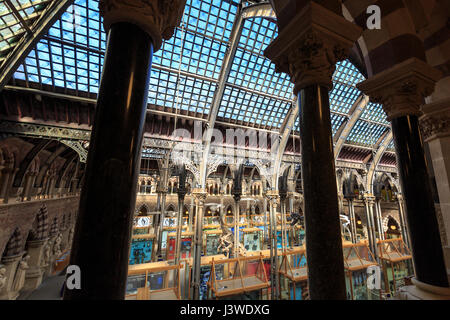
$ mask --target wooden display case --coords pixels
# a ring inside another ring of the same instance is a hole
[[[211,274],[208,283],[208,296],[217,299],[231,297],[257,291],[260,292],[260,298],[262,298],[262,290],[267,289],[270,285],[264,267],[262,254],[258,257],[253,256],[228,259],[218,261],[212,258],[211,265]],[[220,269],[220,274],[216,271]]]
[[[370,290],[367,285],[367,279],[368,275],[367,270],[369,267],[378,265],[366,242],[354,243],[345,242],[343,245],[344,265],[346,280],[347,296],[349,300],[369,300],[380,299],[381,295],[381,290]]]
[[[167,261],[163,261],[129,266],[128,271],[127,290],[125,298],[127,300],[178,300],[181,298],[180,289],[180,270],[183,265],[169,265]]]
[[[306,249],[303,247],[293,247],[295,248],[284,250],[281,254],[281,263],[278,271],[280,292],[288,292],[287,295],[290,300],[301,300],[303,290],[307,287],[308,273],[306,261]]]
[[[383,240],[377,242],[379,255],[382,262],[384,276],[386,291],[393,293],[395,293],[399,287],[404,285],[405,278],[406,278],[412,275],[412,269],[411,265],[412,261],[412,255],[406,245],[401,238],[397,238],[393,239]]]

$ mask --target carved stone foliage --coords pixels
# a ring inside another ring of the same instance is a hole
[[[424,106],[422,109],[424,113],[420,120],[420,124],[422,133],[425,140],[429,141],[433,139],[450,135],[450,98],[440,103],[435,103]]]
[[[336,62],[343,60],[347,57],[352,46],[362,32],[359,27],[340,16],[316,3],[311,1],[306,4],[303,10],[297,14],[265,51],[265,55],[275,63],[277,72],[284,72],[290,75],[291,81],[295,84],[294,91],[295,95],[306,86],[317,84],[332,88],[332,76],[335,70]]]
[[[140,27],[150,35],[153,41],[155,51],[159,50],[163,39],[167,40],[171,38],[175,29],[180,23],[183,12],[185,6],[186,0],[100,0],[99,7],[100,13],[104,18],[104,26],[106,31],[110,30],[111,25],[118,22],[127,22],[135,24]]]
[[[424,62],[415,58],[411,58],[391,68],[380,73],[357,85],[358,89],[362,91],[369,96],[371,102],[382,104],[384,110],[388,116],[389,121],[395,118],[408,115],[421,115],[420,107],[424,102],[424,98],[431,95],[434,90],[435,84],[441,76],[441,73]]]

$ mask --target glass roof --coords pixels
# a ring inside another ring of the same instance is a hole
[[[32,23],[39,17],[44,10],[53,0],[10,0],[8,4],[6,1],[1,1],[0,6],[0,62],[15,46],[20,40],[22,35],[27,32],[27,28],[31,27]],[[10,6],[11,4],[14,8],[14,11]]]
[[[154,54],[150,82],[148,103],[166,107],[173,112],[177,109],[191,112],[195,117],[203,117],[209,114],[213,97],[217,87],[225,55],[230,45],[230,37],[237,10],[236,2],[222,0],[187,0],[182,22],[170,40],[164,41],[161,49]],[[49,30],[47,35],[42,38],[14,75],[15,79],[25,80],[27,85],[44,89],[43,85],[68,89],[69,94],[82,95],[88,93],[97,94],[106,44],[106,38],[98,8],[98,0],[75,0],[73,4]],[[287,74],[276,74],[274,64],[263,56],[263,51],[277,35],[277,24],[272,20],[258,17],[245,19],[235,54],[231,61],[231,70],[225,84],[224,94],[219,106],[218,117],[222,121],[241,124],[245,126],[278,130],[293,102],[293,87]],[[334,135],[349,115],[350,109],[361,94],[355,86],[365,78],[348,60],[337,64],[333,78],[334,87],[330,94],[332,130]],[[380,105],[369,104],[348,137],[347,143],[372,147],[390,126]],[[4,38],[8,33],[1,19],[0,35]],[[19,1],[22,5],[46,1]],[[7,16],[6,10],[0,9],[0,17]],[[14,17],[9,17],[11,25]]]

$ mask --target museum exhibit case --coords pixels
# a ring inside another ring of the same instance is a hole
[[[192,251],[192,243],[194,232],[183,231],[181,235],[180,260],[186,259],[191,257]],[[176,251],[176,232],[172,232],[168,234],[168,240],[167,251],[166,255],[168,260],[174,260]]]
[[[152,253],[153,245],[155,238],[155,234],[136,234],[132,236],[130,250],[129,265],[139,264],[151,262]]]
[[[302,293],[307,286],[308,275],[307,268],[306,249],[303,247],[295,247],[285,250],[280,253],[281,257],[281,262],[279,265],[278,273],[279,281],[279,288],[282,299],[293,300],[302,300]]]
[[[243,257],[221,260],[211,259],[211,272],[208,284],[208,297],[212,299],[239,299],[243,300],[252,299],[263,299],[263,289],[267,289],[270,285],[264,266],[263,259],[263,255],[255,256]],[[265,290],[266,294],[268,298],[268,291]]]
[[[166,261],[157,262],[128,266],[128,274],[125,299],[128,300],[177,300],[181,299],[180,280],[180,271],[183,265],[171,265]]]
[[[133,235],[154,233],[153,226],[152,228],[153,222],[153,216],[150,216],[140,217],[139,216],[134,218],[133,223],[133,229],[132,233]]]
[[[212,267],[212,261],[220,261],[227,260],[226,256],[222,254],[219,254],[211,256],[201,256],[201,262],[200,275],[201,273],[200,281],[200,285],[199,300],[206,300],[208,297],[208,282],[210,278]],[[192,275],[192,268],[193,260],[192,258],[188,260],[188,262],[186,266],[188,270],[186,271],[188,283],[187,284],[191,283]],[[216,278],[223,278],[225,264],[221,266],[223,267],[218,267],[216,271]],[[186,292],[186,297],[191,297],[191,289],[190,285],[188,284]]]
[[[381,296],[381,289],[371,289],[367,286],[368,270],[369,267],[378,265],[376,260],[373,254],[368,247],[368,243],[364,241],[365,242],[353,243],[347,242],[343,243],[343,250],[346,286],[347,290],[347,299],[352,300],[379,300]]]
[[[223,231],[219,229],[214,229],[212,230],[205,230],[203,234],[204,234],[204,254],[207,256],[217,255],[218,253],[218,249],[220,238],[223,233]]]
[[[404,286],[407,278],[413,276],[412,267],[412,256],[410,251],[404,242],[402,238],[394,238],[396,239],[379,240],[377,244],[379,256],[381,260],[385,284],[385,291],[391,293],[395,293],[399,287]]]
[[[259,228],[255,227],[250,227],[252,228],[246,228],[242,229],[243,235],[243,243],[245,250],[250,251],[259,251],[263,249],[263,232],[264,231]]]

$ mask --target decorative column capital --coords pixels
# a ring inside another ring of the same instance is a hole
[[[420,119],[420,124],[423,135],[426,142],[436,139],[445,137],[450,136],[450,98],[448,98],[422,106],[422,111],[424,115]]]
[[[280,198],[278,191],[279,190],[269,190],[266,192],[266,196],[268,200],[269,200],[272,205],[272,206],[276,207],[279,204]]]
[[[390,121],[395,118],[410,115],[421,115],[420,107],[424,104],[424,99],[433,93],[436,82],[441,78],[442,73],[428,64],[416,58],[411,58],[391,68],[380,73],[357,85],[357,88],[369,96],[371,102],[382,104],[384,110],[388,116],[387,120]]]
[[[199,204],[199,206],[203,206],[206,199],[208,195],[207,190],[202,188],[194,188],[192,192],[192,194],[198,202]]]
[[[166,186],[167,187],[162,187],[158,186],[157,189],[157,193],[166,194],[168,193],[168,187]]]
[[[100,0],[99,7],[101,16],[104,18],[104,28],[107,33],[113,23],[126,22],[134,24],[141,28],[151,36],[153,43],[155,52],[160,49],[163,39],[167,40],[171,38],[175,29],[180,23],[183,12],[185,6],[186,0]]]
[[[267,48],[263,54],[276,64],[276,72],[284,72],[290,75],[291,81],[295,84],[294,93],[296,94],[302,89],[310,85],[319,84],[332,89],[332,76],[335,70],[336,62],[343,60],[349,55],[350,50],[362,31],[360,27],[333,12],[314,2],[310,1],[292,20],[288,25],[281,30],[278,36]]]
[[[363,197],[364,202],[370,205],[374,205],[375,203],[375,196],[374,196],[371,194],[365,194]]]

